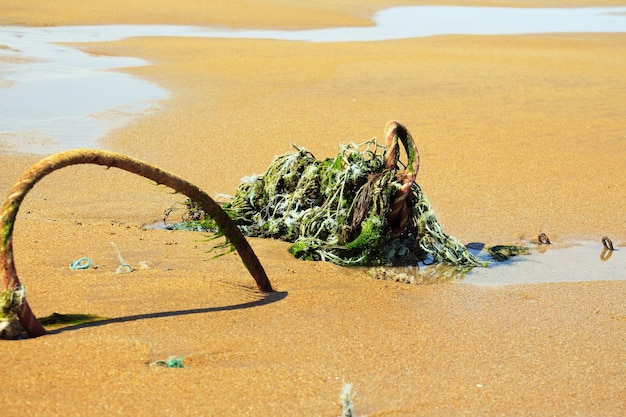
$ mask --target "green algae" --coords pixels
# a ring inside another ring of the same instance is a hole
[[[499,262],[503,262],[508,260],[512,257],[528,254],[530,250],[526,247],[522,246],[510,245],[496,245],[488,248],[488,252],[491,258],[495,261]]]
[[[55,312],[50,315],[45,317],[39,318],[40,323],[45,327],[51,329],[73,325],[93,322],[98,321],[105,320],[108,318],[95,315],[87,314],[60,314]]]

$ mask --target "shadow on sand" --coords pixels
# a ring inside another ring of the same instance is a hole
[[[288,292],[274,292],[264,295],[262,298],[249,302],[231,305],[193,309],[160,312],[139,314],[115,318],[106,318],[101,320],[86,322],[48,330],[48,334],[52,335],[75,330],[112,324],[130,322],[134,321],[158,318],[171,317],[208,313],[222,311],[227,311],[258,307],[280,301],[287,297]]]

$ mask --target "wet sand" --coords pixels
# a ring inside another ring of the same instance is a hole
[[[374,280],[360,271],[292,259],[284,242],[250,240],[278,293],[261,296],[236,254],[208,261],[208,245],[199,234],[145,230],[140,226],[162,219],[164,209],[183,197],[124,172],[83,165],[64,169],[47,177],[26,197],[16,224],[14,245],[17,269],[35,314],[88,313],[111,318],[99,325],[71,328],[37,339],[2,342],[2,415],[339,415],[338,398],[344,381],[355,384],[355,416],[551,415],[618,416],[626,413],[626,281],[601,281],[487,287],[459,284],[414,286]],[[130,154],[181,175],[213,195],[233,193],[242,176],[263,172],[274,156],[290,151],[291,141],[323,158],[335,155],[339,144],[380,137],[387,119],[403,121],[416,137],[422,161],[418,180],[448,233],[467,243],[514,244],[545,231],[555,243],[596,240],[609,235],[623,257],[626,242],[625,172],[626,34],[555,34],[525,36],[451,36],[368,43],[322,44],[276,41],[145,38],[80,46],[89,52],[144,58],[154,65],[128,69],[129,73],[155,82],[173,93],[158,109],[102,139],[102,148]],[[112,8],[110,1],[59,7],[49,2],[5,2],[0,6],[1,24],[38,25],[110,23],[171,23],[290,28],[365,24],[374,10],[403,2],[342,2],[250,2],[238,7],[216,1],[204,9],[195,2],[176,3],[176,7],[139,1]],[[1,151],[0,190],[4,193],[38,157]],[[175,355],[184,355],[185,369],[154,368],[146,364]],[[138,270],[117,276],[118,257],[110,242],[115,242],[125,260]],[[68,264],[85,255],[99,267],[70,272]]]

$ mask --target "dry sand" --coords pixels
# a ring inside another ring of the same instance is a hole
[[[285,243],[254,239],[250,240],[278,293],[258,295],[250,277],[234,253],[208,262],[207,245],[198,234],[144,230],[140,225],[160,220],[163,210],[182,197],[124,172],[86,166],[67,168],[44,179],[24,201],[15,229],[16,264],[35,314],[90,313],[112,318],[100,325],[67,329],[41,338],[0,343],[2,365],[1,415],[122,415],[155,416],[194,415],[339,415],[338,396],[345,381],[355,384],[355,415],[494,416],[620,416],[626,414],[626,281],[570,283],[485,287],[457,284],[414,286],[373,280],[360,271],[292,259]],[[386,120],[401,119],[415,135],[423,162],[418,179],[448,233],[468,242],[514,244],[543,232],[559,243],[610,236],[622,254],[626,240],[626,116],[626,33],[492,37],[453,36],[370,43],[330,44],[245,40],[145,38],[80,46],[89,52],[146,58],[154,65],[127,70],[171,90],[172,96],[156,110],[104,139],[101,147],[133,155],[179,174],[214,195],[233,192],[242,176],[265,171],[273,156],[290,150],[290,141],[306,147],[319,158],[334,156],[340,143],[380,137]],[[111,23],[173,23],[288,28],[367,24],[373,11],[402,1],[296,1],[203,2],[189,1],[58,2],[2,1],[0,24],[35,25]],[[37,157],[4,153],[0,157],[0,189],[3,193]],[[130,274],[115,275],[118,257],[110,242],[115,243],[128,263],[149,265]],[[154,368],[146,364],[175,355],[184,355],[185,369]],[[98,263],[98,269],[69,271],[68,263],[84,255]],[[533,6],[586,5],[585,1],[536,1]]]

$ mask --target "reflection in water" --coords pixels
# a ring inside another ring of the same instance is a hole
[[[137,113],[153,108],[154,102],[168,97],[167,91],[153,84],[110,69],[142,65],[147,63],[139,59],[91,55],[58,43],[65,42],[95,42],[112,41],[141,36],[198,37],[283,40],[317,42],[338,42],[375,41],[451,34],[496,35],[567,32],[626,32],[626,7],[602,8],[517,8],[413,6],[385,9],[374,16],[375,25],[367,27],[333,28],[292,31],[268,30],[226,30],[201,27],[155,25],[68,26],[64,27],[0,27],[0,84],[5,88],[0,88],[0,144],[22,152],[47,153],[82,146],[95,146],[95,140],[115,128],[126,125]]]
[[[512,257],[504,262],[493,262],[486,268],[476,267],[467,274],[460,272],[455,268],[448,265],[395,267],[373,268],[368,271],[369,275],[377,279],[414,284],[437,284],[455,282],[479,285],[508,285],[559,282],[604,281],[626,280],[626,256],[617,250],[609,250],[597,242],[582,242],[576,245],[564,248],[560,248],[553,245],[537,245],[531,249],[529,254]],[[488,251],[482,251],[477,255],[487,261]]]
[[[608,249],[606,248],[602,250],[602,252],[600,256],[600,260],[603,261],[608,261],[611,257],[613,253],[613,249]]]

